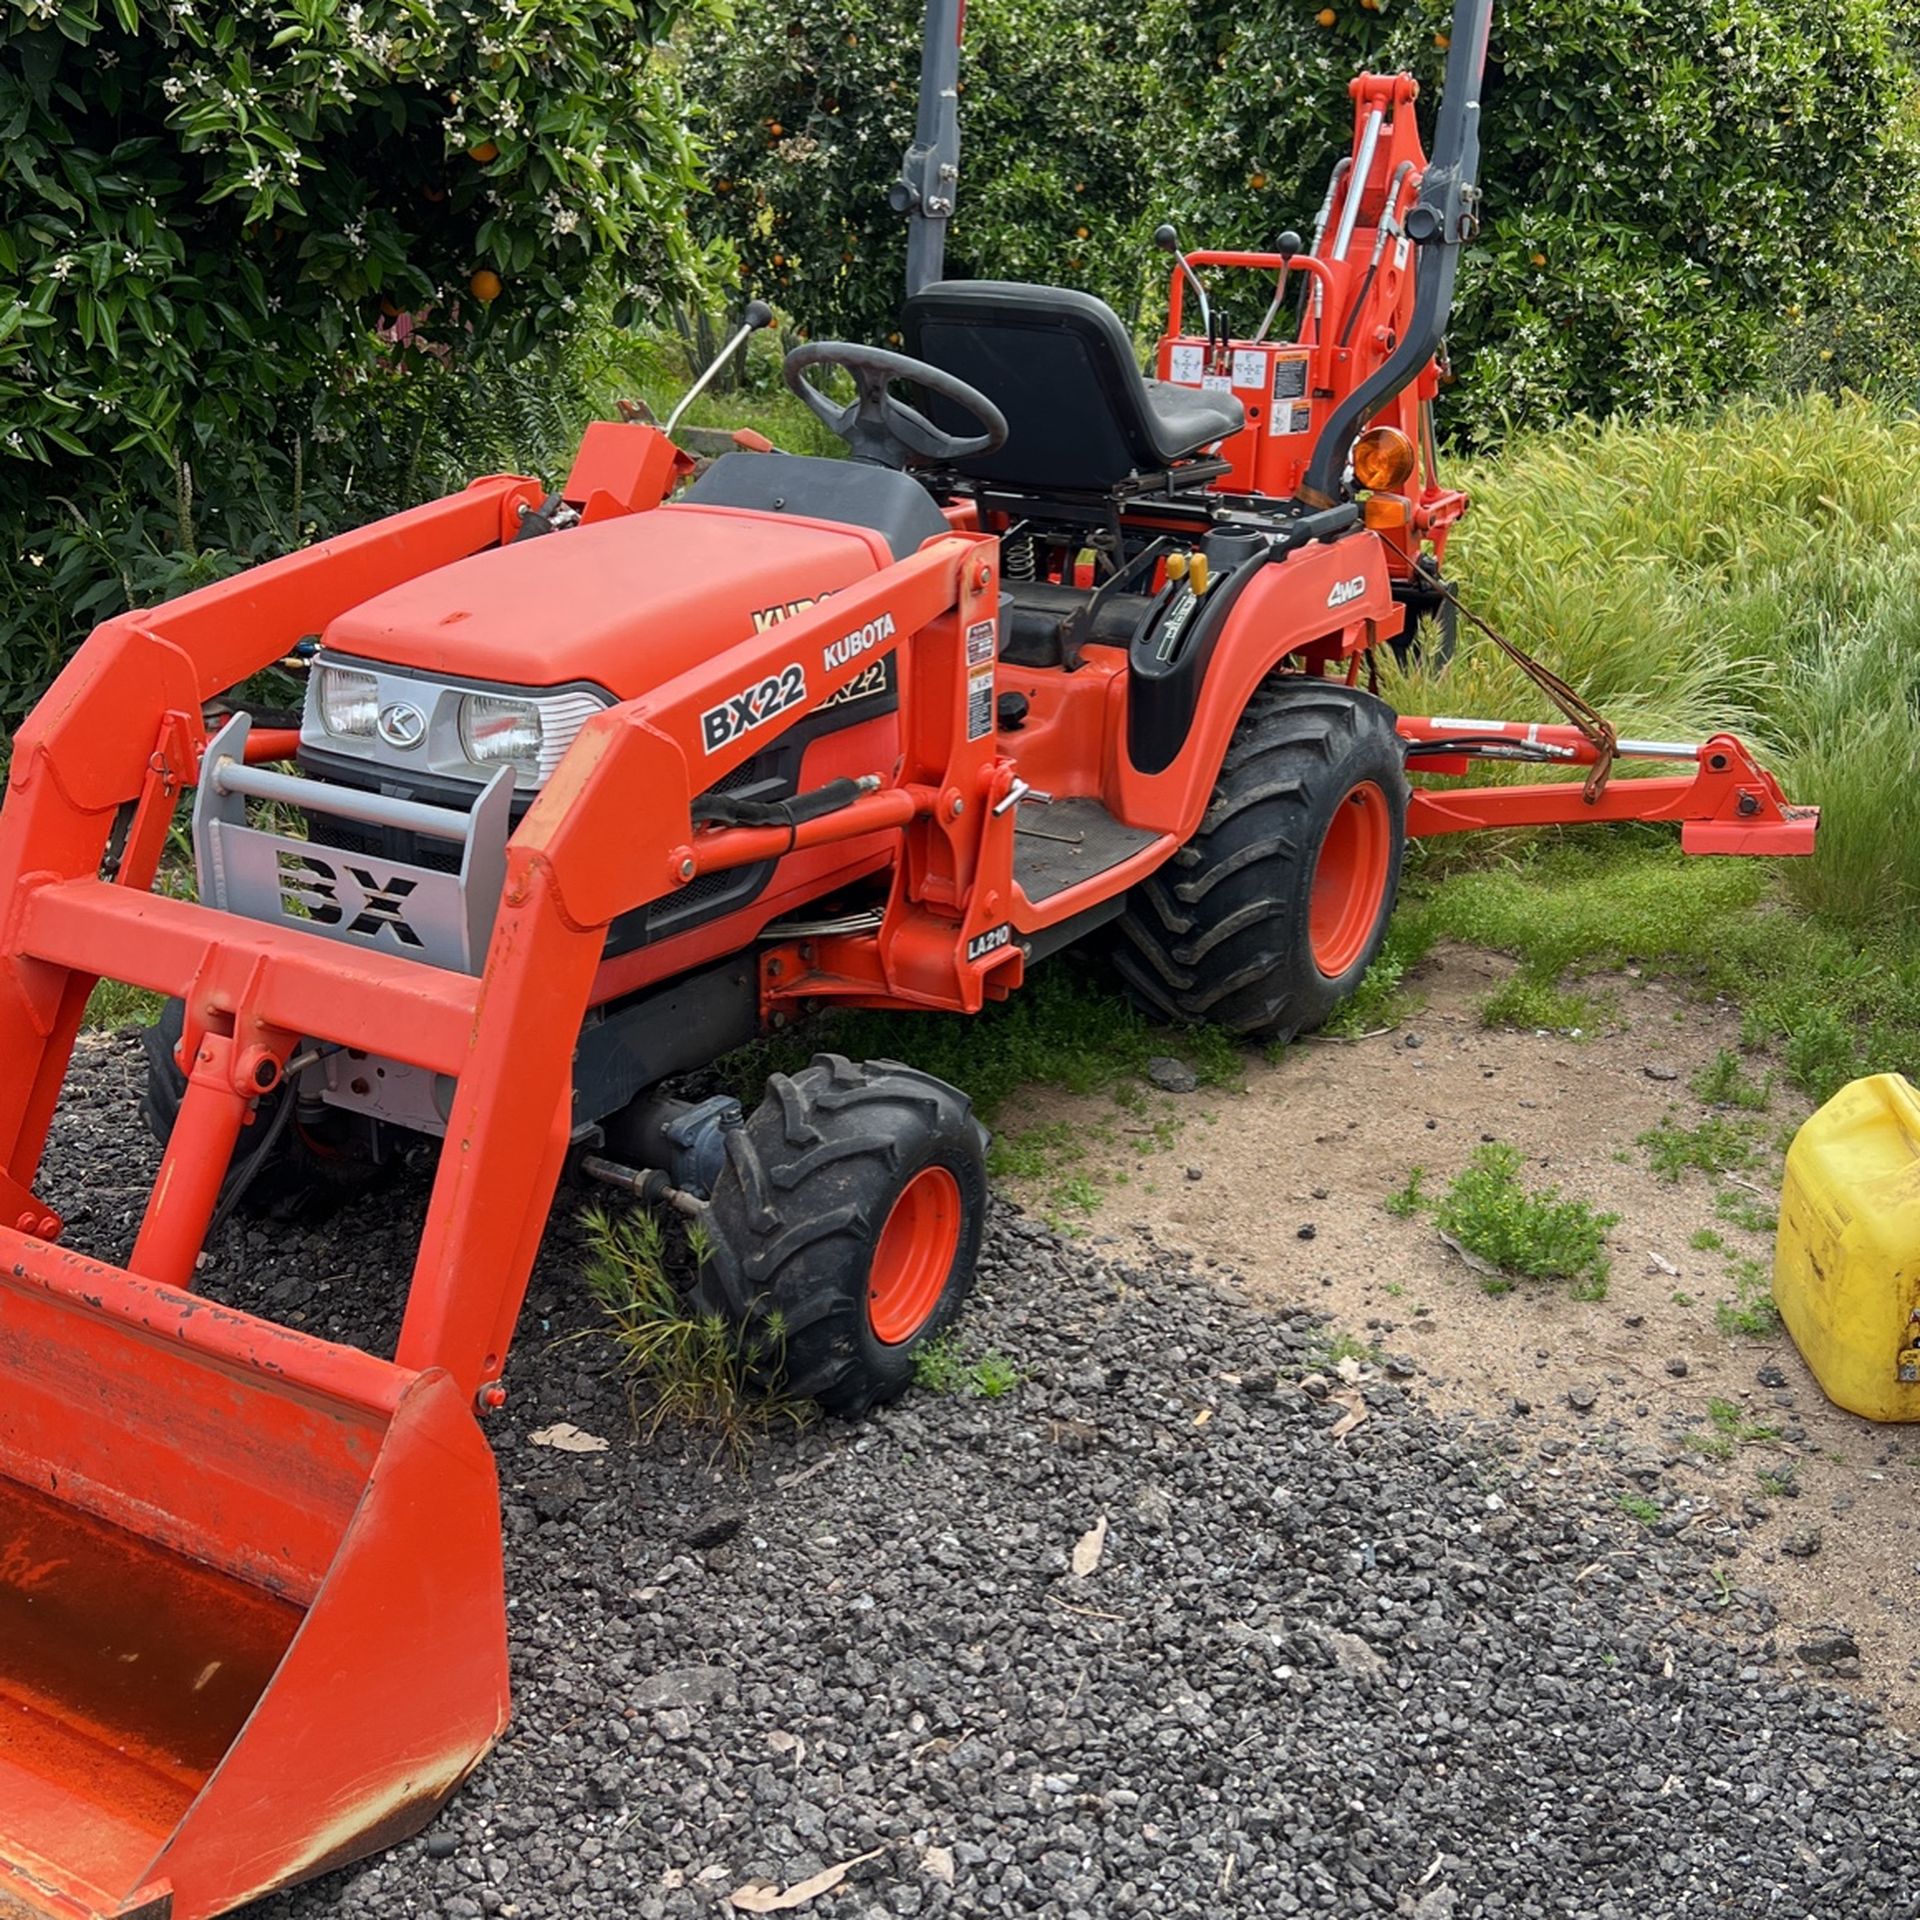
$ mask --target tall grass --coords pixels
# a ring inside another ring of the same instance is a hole
[[[1627,735],[1696,738],[1723,727],[1746,733],[1774,760],[1794,797],[1823,805],[1820,853],[1786,869],[1793,898],[1860,930],[1901,928],[1920,899],[1920,472],[1920,421],[1894,418],[1863,401],[1807,397],[1774,408],[1741,402],[1706,424],[1585,424],[1513,444],[1500,459],[1464,470],[1476,504],[1461,529],[1452,564],[1467,602],[1591,697]],[[1491,643],[1464,641],[1444,681],[1417,675],[1389,691],[1403,709],[1480,716],[1544,714],[1540,697]]]

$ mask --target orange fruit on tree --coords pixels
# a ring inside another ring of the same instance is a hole
[[[487,268],[479,268],[472,274],[468,284],[472,295],[483,304],[490,304],[497,299],[503,290],[503,282],[497,273]]]
[[[469,157],[478,164],[484,165],[498,159],[499,149],[493,141],[487,140],[468,148]]]
[[[1318,24],[1324,28],[1330,28],[1336,24],[1338,15],[1332,7],[1323,7],[1316,16]]]

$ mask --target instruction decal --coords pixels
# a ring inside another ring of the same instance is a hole
[[[1304,432],[1312,426],[1312,408],[1308,398],[1310,354],[1306,351],[1285,351],[1273,356],[1271,399],[1268,428],[1270,436]]]
[[[969,668],[991,663],[995,658],[997,631],[996,623],[991,620],[983,620],[970,625],[966,634],[966,657]]]
[[[995,673],[992,665],[971,670],[968,676],[967,709],[967,737],[970,742],[989,736],[994,728],[994,705]]]
[[[1176,344],[1171,348],[1169,366],[1169,379],[1175,383],[1187,385],[1200,385],[1205,371],[1205,349],[1198,344]]]
[[[969,962],[977,962],[1009,946],[1012,941],[1012,929],[1009,922],[1003,922],[969,939],[965,956]]]
[[[1261,389],[1265,386],[1267,353],[1261,349],[1235,349],[1232,355],[1231,385],[1237,389]]]

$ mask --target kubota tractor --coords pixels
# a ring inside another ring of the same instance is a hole
[[[17,737],[0,844],[0,1915],[199,1920],[418,1830],[499,1735],[508,1709],[496,1478],[483,1434],[557,1182],[568,1167],[704,1222],[699,1304],[731,1320],[791,1390],[852,1413],[894,1396],[968,1291],[986,1189],[982,1133],[961,1094],[907,1065],[822,1055],[756,1107],[672,1098],[667,1083],[764,1031],[832,1005],[978,1011],[1062,948],[1106,945],[1144,1006],[1256,1036],[1311,1028],[1359,981],[1383,938],[1408,836],[1529,822],[1668,819],[1697,853],[1805,853],[1814,827],[1736,741],[1628,743],[1542,670],[1567,725],[1400,718],[1371,690],[1374,652],[1453,604],[1438,562],[1464,500],[1437,480],[1430,410],[1458,252],[1475,228],[1478,98],[1490,0],[1459,0],[1434,154],[1423,153],[1404,75],[1355,81],[1355,134],[1309,243],[1177,260],[1156,380],[1101,302],[1061,288],[939,278],[957,176],[958,0],[929,11],[920,131],[893,197],[911,219],[903,354],[826,342],[790,354],[787,380],[847,442],[847,460],[732,451],[687,485],[688,456],[652,425],[596,425],[561,487],[505,476],[97,628]],[[354,1189],[396,1153],[437,1147],[437,1169],[397,1351],[378,1359],[201,1299],[195,1266],[216,1213]],[[148,1112],[167,1142],[149,1207],[124,1268],[72,1247],[36,1174],[84,1006],[102,976],[171,996],[153,1040]],[[316,637],[298,732],[223,705],[233,687]],[[1410,789],[1409,772],[1460,777],[1481,757],[1584,769],[1583,782]],[[170,825],[191,794],[197,897],[152,891]],[[1265,322],[1235,333],[1201,274],[1254,278]],[[1668,778],[1612,778],[1636,754],[1683,763]],[[833,366],[856,382],[844,407],[808,382]]]

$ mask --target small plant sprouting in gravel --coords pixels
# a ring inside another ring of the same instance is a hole
[[[933,1393],[995,1399],[1010,1393],[1021,1382],[1021,1373],[1007,1357],[991,1351],[971,1360],[964,1354],[956,1336],[948,1332],[928,1342],[914,1354],[914,1378],[916,1386]]]
[[[1759,1156],[1752,1123],[1711,1115],[1697,1126],[1684,1129],[1669,1119],[1637,1137],[1637,1144],[1645,1149],[1652,1169],[1663,1181],[1677,1184],[1688,1169],[1713,1175],[1753,1165]]]
[[[1684,1291],[1675,1291],[1671,1296],[1672,1304],[1682,1308],[1689,1308],[1695,1304],[1694,1296]]]
[[[1423,1191],[1425,1170],[1417,1164],[1410,1169],[1405,1184],[1384,1200],[1385,1211],[1397,1218],[1406,1219],[1414,1217],[1431,1204]]]
[[[1770,1498],[1794,1498],[1798,1490],[1791,1463],[1779,1468],[1760,1468],[1756,1476],[1758,1486],[1762,1494]]]
[[[1522,1160],[1517,1148],[1498,1142],[1481,1145],[1436,1206],[1437,1225],[1469,1252],[1499,1268],[1499,1276],[1482,1281],[1488,1292],[1506,1292],[1518,1278],[1568,1280],[1577,1299],[1604,1299],[1610,1270],[1604,1240],[1620,1216],[1597,1211],[1583,1201],[1562,1198],[1558,1186],[1530,1191],[1518,1178]]]
[[[1690,1236],[1688,1244],[1693,1250],[1707,1252],[1722,1250],[1726,1244],[1722,1236],[1714,1229],[1706,1227],[1695,1230]]]
[[[1722,1047],[1709,1064],[1694,1076],[1691,1084],[1696,1097],[1708,1106],[1737,1108],[1749,1111],[1763,1111],[1770,1105],[1773,1077],[1770,1072],[1757,1082],[1749,1078],[1740,1055],[1735,1049]]]
[[[638,1208],[616,1217],[597,1207],[582,1216],[587,1253],[586,1278],[589,1289],[609,1319],[636,1418],[650,1435],[669,1419],[717,1430],[731,1452],[742,1453],[751,1434],[786,1420],[800,1426],[814,1417],[810,1404],[782,1396],[777,1389],[785,1340],[783,1327],[771,1316],[763,1333],[747,1338],[716,1316],[694,1314],[673,1275],[665,1233],[657,1217]],[[686,1253],[695,1267],[712,1250],[702,1222],[689,1226]]]
[[[1523,968],[1490,994],[1480,1005],[1480,1017],[1485,1027],[1564,1033],[1571,1037],[1589,1035],[1598,1023],[1602,1010],[1587,996],[1562,990],[1552,978],[1541,978]]]
[[[1623,1492],[1616,1497],[1621,1510],[1644,1526],[1650,1528],[1656,1526],[1661,1518],[1661,1510],[1655,1501],[1645,1494]]]

